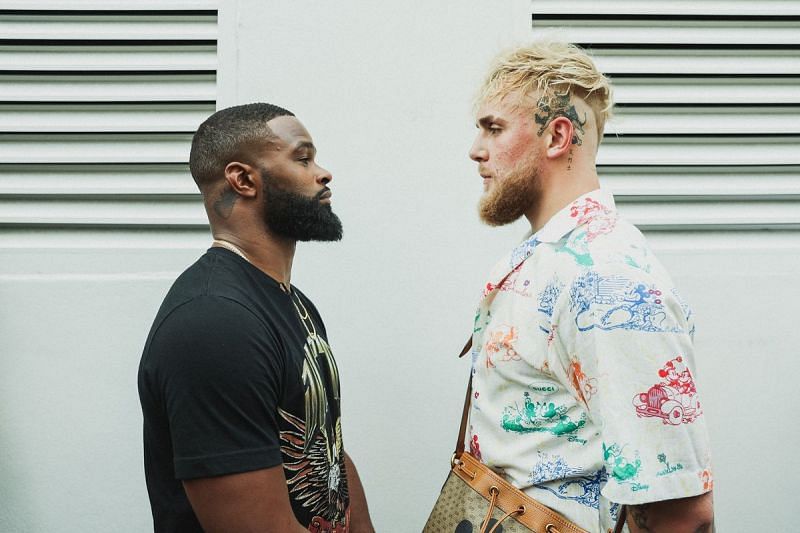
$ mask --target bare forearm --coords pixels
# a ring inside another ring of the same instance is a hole
[[[677,533],[713,533],[714,529],[712,496],[710,492],[699,496],[656,502],[628,507],[627,514],[627,524],[631,533],[660,533],[664,532]]]
[[[351,522],[350,533],[374,533],[374,530],[369,513],[365,492],[361,483],[358,473],[352,460],[347,453],[345,453],[348,487],[350,499],[350,514]]]

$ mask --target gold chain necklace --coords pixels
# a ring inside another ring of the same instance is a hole
[[[290,296],[290,298],[300,320],[310,337],[317,337],[315,325],[303,303],[290,287],[279,281],[278,283],[281,289]],[[252,263],[243,251],[231,242],[220,239],[214,239],[213,243],[234,253],[249,263]]]
[[[243,251],[235,245],[227,241],[219,239],[214,239],[211,243],[217,245],[230,251],[244,259],[245,261],[250,262],[249,258],[245,255]]]
[[[301,321],[309,336],[315,338],[317,335],[316,329],[313,321],[310,317],[308,311],[300,299],[294,291],[291,291],[290,297]]]

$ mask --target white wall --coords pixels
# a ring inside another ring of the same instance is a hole
[[[466,362],[455,359],[471,330],[477,295],[491,264],[524,230],[520,226],[493,233],[479,224],[475,215],[482,182],[467,154],[475,130],[470,101],[492,55],[528,33],[528,2],[479,0],[452,2],[294,2],[268,7],[256,0],[240,1],[238,29],[238,88],[231,98],[222,93],[223,103],[264,100],[288,107],[305,123],[314,138],[320,163],[333,172],[333,205],[346,227],[342,243],[299,246],[293,281],[314,299],[324,318],[343,379],[344,442],[360,471],[378,531],[419,532],[445,478],[456,437],[468,372]],[[223,56],[220,75],[224,80],[226,63]]]
[[[324,316],[343,379],[345,444],[360,469],[379,532],[419,532],[443,481],[454,442],[467,374],[467,362],[454,359],[470,330],[478,290],[488,269],[524,232],[522,224],[494,231],[480,225],[474,211],[482,184],[466,154],[474,132],[469,100],[493,53],[527,34],[527,1],[460,0],[456,2],[268,2],[243,0],[222,4],[220,40],[220,105],[266,100],[292,109],[313,133],[321,162],[333,172],[334,207],[346,224],[343,243],[300,245],[292,280],[312,297]],[[141,417],[136,390],[136,368],[149,325],[171,280],[207,246],[207,234],[196,231],[134,234],[84,230],[68,241],[30,232],[5,232],[0,250],[0,451],[0,532],[141,532],[151,528],[141,458]],[[791,415],[799,396],[789,378],[800,370],[795,357],[800,339],[796,310],[800,241],[797,233],[753,232],[743,236],[710,234],[652,235],[653,243],[697,313],[699,370],[715,457],[718,526],[720,531],[791,530],[793,497],[790,473],[800,471],[793,445],[800,435]],[[765,508],[745,514],[756,503]]]
[[[469,330],[479,287],[492,264],[523,234],[524,225],[494,231],[480,225],[474,213],[480,187],[474,164],[465,157],[474,132],[469,100],[492,55],[513,41],[530,36],[528,2],[468,2],[362,3],[325,7],[301,1],[277,10],[255,1],[240,2],[238,61],[239,84],[230,102],[263,99],[290,107],[307,124],[319,148],[319,159],[333,171],[334,206],[346,224],[343,243],[301,247],[295,269],[295,281],[314,297],[325,318],[343,374],[346,445],[359,466],[379,531],[419,531],[443,481],[457,426],[467,373],[466,362],[454,360]],[[800,339],[795,302],[800,293],[794,280],[800,268],[800,233],[791,231],[754,233],[653,233],[652,242],[697,313],[699,371],[715,458],[717,521],[721,532],[759,529],[791,530],[792,493],[788,473],[800,466],[792,447],[800,433],[784,409],[800,399],[786,377],[800,370],[794,356]],[[769,494],[769,515],[741,513],[756,494]]]

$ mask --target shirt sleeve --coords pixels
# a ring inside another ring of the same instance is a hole
[[[578,277],[570,289],[567,317],[571,327],[568,344],[573,362],[580,365],[583,379],[592,384],[585,400],[591,416],[601,426],[601,453],[607,474],[607,481],[601,492],[607,499],[620,504],[637,504],[702,494],[711,488],[710,458],[704,415],[696,385],[692,334],[687,312],[669,283],[630,269],[607,274],[589,271]]]
[[[167,317],[153,338],[149,356],[155,363],[153,372],[160,389],[172,443],[176,479],[188,479],[244,472],[275,466],[281,463],[277,417],[284,365],[279,344],[272,333],[245,306],[221,297],[203,296],[184,304]]]

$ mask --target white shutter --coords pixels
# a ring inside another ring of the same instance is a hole
[[[205,230],[207,223],[200,198],[187,167],[191,136],[201,121],[216,109],[217,9],[166,9],[155,2],[119,10],[120,3],[82,4],[69,2],[56,9],[0,9],[0,167],[0,230],[7,245],[21,245],[19,239],[44,236],[49,240],[76,239],[82,233],[156,232],[180,229]]]
[[[533,36],[552,36],[589,48],[601,70],[610,76],[615,88],[616,116],[608,126],[598,158],[598,169],[605,185],[615,193],[622,211],[636,224],[646,230],[691,230],[800,229],[800,2],[793,0],[712,0],[683,0],[644,2],[640,0],[570,1],[535,0],[532,4]]]

